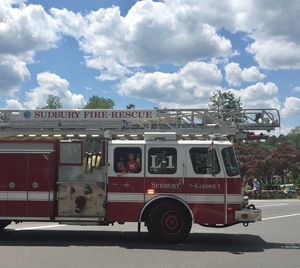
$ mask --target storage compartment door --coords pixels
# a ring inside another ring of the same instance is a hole
[[[27,207],[28,213],[28,217],[50,217],[50,201],[53,201],[53,195],[51,192],[50,176],[51,174],[51,163],[52,153],[33,153],[28,155],[28,202]]]
[[[27,154],[15,153],[17,154],[6,154],[2,156],[6,158],[5,163],[7,164],[1,168],[6,168],[8,172],[7,189],[7,216],[18,217],[25,217],[27,214]]]

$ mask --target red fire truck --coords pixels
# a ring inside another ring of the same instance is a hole
[[[172,243],[182,241],[189,233],[193,223],[209,227],[225,227],[240,223],[246,226],[250,223],[261,220],[261,211],[245,201],[242,195],[242,181],[232,144],[228,141],[221,140],[223,126],[208,126],[215,116],[207,114],[208,110],[155,110],[57,110],[1,111],[0,167],[0,228],[2,229],[12,222],[34,221],[57,222],[65,224],[86,225],[107,225],[115,223],[137,222],[139,232],[141,223],[145,224],[152,237],[158,241]],[[212,134],[217,128],[219,132],[218,139],[204,140],[204,136]],[[226,136],[238,134],[237,128],[229,133],[227,127]],[[265,113],[274,116],[273,111]],[[278,126],[278,118],[273,127]]]

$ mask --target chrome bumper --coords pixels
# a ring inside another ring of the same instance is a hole
[[[262,212],[260,209],[256,209],[253,205],[250,205],[238,211],[235,211],[235,221],[238,222],[244,223],[247,222],[252,222],[261,221],[262,219]]]

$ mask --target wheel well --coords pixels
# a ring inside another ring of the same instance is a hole
[[[184,201],[179,199],[175,199],[174,197],[161,197],[154,200],[151,200],[147,203],[145,205],[141,212],[140,219],[139,221],[142,222],[146,222],[148,216],[150,211],[154,207],[159,203],[164,202],[171,202],[185,209],[186,213],[191,217],[193,223],[194,221],[194,219],[192,211],[189,207]]]

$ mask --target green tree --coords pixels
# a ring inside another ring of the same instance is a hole
[[[293,128],[288,135],[288,140],[295,148],[300,149],[300,126],[296,126],[298,127]]]
[[[266,185],[270,185],[272,182],[272,178],[277,177],[288,179],[293,183],[300,186],[300,182],[299,178],[300,174],[300,150],[291,145],[289,142],[278,142],[273,146],[265,144],[261,142],[253,142],[243,143],[239,142],[234,144],[235,149],[239,162],[242,175],[247,175],[248,178],[254,177],[258,179]]]
[[[217,114],[219,118],[226,122],[241,122],[242,120],[242,115],[238,112],[242,109],[241,104],[240,97],[236,98],[232,92],[230,91],[226,92],[222,92],[218,89],[209,100],[210,104],[208,105],[209,109],[217,111]],[[233,113],[236,116],[232,117]]]
[[[105,99],[105,98],[93,95],[89,100],[87,104],[84,107],[84,109],[113,109],[114,105],[115,105],[114,101],[110,99],[111,98]]]
[[[265,143],[267,144],[265,145],[274,146],[277,142],[277,137],[274,135],[271,136],[267,139]]]
[[[47,105],[41,108],[42,109],[59,109],[63,108],[63,106],[61,102],[59,97],[57,96],[52,95],[48,95],[48,98],[46,102]]]

